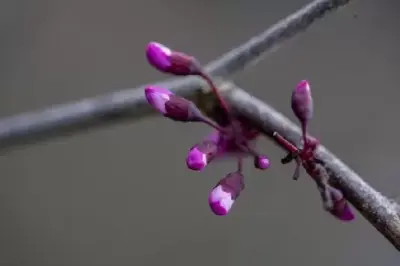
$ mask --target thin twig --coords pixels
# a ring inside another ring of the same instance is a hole
[[[394,200],[390,200],[375,190],[351,169],[324,147],[320,146],[317,150],[316,157],[319,163],[329,173],[329,183],[342,191],[346,199],[380,232],[393,244],[396,249],[400,251],[400,207]],[[250,95],[237,87],[232,83],[224,82],[218,85],[222,89],[224,97],[234,110],[236,114],[245,118],[260,130],[267,136],[274,140],[273,133],[277,132],[287,140],[301,148],[301,129],[282,114],[277,111],[264,102]],[[213,95],[209,94],[202,100],[208,104],[204,111],[212,115],[212,110],[217,104]],[[210,105],[211,101],[215,105]]]
[[[77,102],[54,106],[41,111],[25,113],[0,120],[0,149],[10,148],[21,144],[30,143],[56,136],[72,134],[77,131],[85,131],[90,127],[108,124],[130,119],[131,121],[153,113],[147,104],[143,92],[144,86],[134,89],[128,89],[113,93],[86,99]],[[316,0],[305,6],[296,12],[281,20],[265,31],[210,63],[205,68],[209,75],[224,78],[234,74],[260,59],[262,55],[283,43],[284,41],[306,29],[314,22],[333,10],[350,2],[350,0]],[[198,78],[191,77],[182,79],[173,79],[156,84],[170,89],[179,95],[191,99],[195,98],[198,92],[205,83]]]

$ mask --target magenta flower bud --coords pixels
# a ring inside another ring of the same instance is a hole
[[[257,169],[264,170],[268,168],[269,168],[270,164],[269,158],[263,155],[259,155],[254,158],[254,164]]]
[[[351,221],[355,219],[355,216],[349,205],[349,204],[340,191],[334,188],[331,188],[331,195],[333,202],[333,207],[330,213],[338,219],[342,221]]]
[[[160,71],[166,73],[177,75],[194,75],[200,73],[200,67],[198,61],[194,57],[186,55],[186,54],[174,51],[163,45],[159,43],[155,42],[150,42],[147,46],[146,51],[146,55],[149,63],[154,67]]]
[[[310,85],[309,84],[306,80],[301,80],[297,85],[295,89],[292,94],[291,104],[293,112],[302,123],[306,123],[312,118],[313,112],[313,102]]]
[[[218,182],[209,195],[209,205],[212,211],[215,215],[222,216],[227,215],[233,205],[235,201],[239,196],[241,192],[244,188],[244,178],[242,174],[238,172],[234,172],[229,174]]]
[[[150,86],[145,88],[145,95],[147,100],[152,107],[164,115],[166,114],[166,109],[165,105],[170,99],[172,95],[173,97],[173,93],[166,89],[158,87],[152,86]]]
[[[164,115],[164,116],[176,121],[187,122],[201,121],[205,118],[201,112],[194,103],[184,98],[176,96],[171,92],[169,90],[153,86],[149,87],[145,88],[145,95],[148,102],[158,111]]]
[[[207,164],[211,162],[217,154],[218,152],[218,147],[216,142],[211,140],[205,140],[198,144],[197,144],[190,149],[186,159],[186,163],[188,168],[195,171],[202,171],[207,165]]]

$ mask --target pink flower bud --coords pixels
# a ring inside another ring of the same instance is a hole
[[[194,103],[184,98],[176,96],[171,92],[169,90],[153,86],[145,88],[145,93],[147,101],[158,111],[164,115],[164,116],[176,121],[186,122],[197,121],[202,121],[204,116]]]
[[[218,182],[209,195],[209,205],[212,211],[215,215],[222,216],[227,215],[233,205],[235,201],[239,196],[241,192],[244,188],[244,178],[242,174],[238,172],[234,172],[229,174]]]
[[[330,213],[337,218],[342,221],[351,221],[355,219],[355,216],[349,205],[349,204],[340,191],[332,187],[331,191],[331,195],[333,202],[333,207]]]
[[[189,169],[196,171],[200,171],[204,169],[207,165],[216,156],[218,152],[218,147],[216,142],[211,140],[205,140],[198,144],[197,144],[190,149],[186,159],[186,163]]]
[[[152,86],[150,86],[145,88],[145,95],[147,100],[151,106],[164,115],[166,114],[166,109],[165,105],[170,99],[172,95],[173,97],[173,93],[166,89],[158,87]]]
[[[298,83],[295,89],[292,94],[291,106],[294,113],[297,117],[302,123],[306,123],[312,118],[313,112],[313,102],[310,85],[309,84],[306,80],[302,80],[302,81]]]
[[[265,169],[269,168],[270,164],[269,158],[263,155],[259,155],[254,158],[254,163],[255,167],[261,170],[265,170]]]
[[[174,51],[163,45],[159,43],[155,42],[150,42],[147,46],[146,51],[146,55],[149,63],[154,67],[160,71],[163,72],[176,75],[192,75],[199,74],[200,69],[198,61],[194,57],[186,55],[186,54]]]

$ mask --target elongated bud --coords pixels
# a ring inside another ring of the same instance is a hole
[[[244,178],[242,174],[238,172],[234,172],[229,174],[218,182],[209,195],[209,205],[212,211],[215,215],[222,216],[227,215],[231,209],[235,201],[239,196],[241,192],[244,188]]]
[[[310,85],[309,85],[308,81],[304,80],[301,80],[297,85],[295,89],[292,94],[291,102],[291,106],[293,111],[296,116],[301,122],[302,123],[306,123],[312,118],[313,112],[313,102]]]
[[[150,86],[145,88],[145,95],[148,102],[153,108],[164,115],[166,114],[166,110],[165,106],[166,102],[170,100],[170,99],[173,95],[173,93],[166,89],[158,87],[152,86]]]
[[[169,90],[153,86],[145,88],[145,93],[147,101],[158,111],[164,115],[164,116],[176,121],[187,122],[201,121],[204,117],[201,112],[194,103],[184,98],[176,96],[171,92]]]
[[[200,65],[198,61],[194,57],[178,52],[174,51],[163,45],[159,43],[155,42],[150,42],[147,46],[146,51],[146,55],[149,63],[158,70],[162,72],[171,74],[176,75],[196,75],[200,73]]]
[[[254,165],[257,169],[264,170],[270,167],[270,162],[267,156],[263,155],[259,155],[254,157]]]
[[[349,204],[340,191],[334,188],[330,188],[330,191],[333,202],[333,207],[330,213],[338,219],[342,221],[351,221],[355,219],[355,216],[349,205]]]
[[[188,168],[195,171],[200,171],[204,169],[212,160],[217,155],[218,151],[218,147],[216,142],[211,140],[205,140],[195,145],[190,149],[186,159],[186,163]]]

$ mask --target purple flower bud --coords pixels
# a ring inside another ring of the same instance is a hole
[[[195,171],[200,171],[204,169],[207,165],[207,164],[211,162],[213,158],[217,155],[218,151],[218,147],[216,142],[211,140],[205,140],[198,144],[197,144],[190,149],[186,159],[186,163],[188,168]]]
[[[145,95],[147,100],[157,111],[161,112],[164,116],[174,120],[183,122],[200,121],[202,120],[203,116],[201,112],[194,103],[184,98],[176,96],[171,92],[169,90],[157,87],[152,86],[145,88]]]
[[[330,213],[337,218],[342,221],[351,221],[355,219],[355,216],[349,205],[349,204],[340,191],[332,187],[331,191],[331,195],[333,202],[333,207]]]
[[[254,163],[255,167],[261,170],[265,170],[265,169],[269,168],[270,164],[269,158],[263,155],[259,155],[254,158]]]
[[[192,75],[199,74],[200,68],[198,61],[194,57],[186,55],[186,54],[174,51],[163,45],[159,43],[155,42],[150,42],[147,46],[146,51],[146,55],[149,63],[154,67],[160,71],[171,74],[178,75]]]
[[[145,88],[145,95],[147,100],[151,106],[164,115],[166,114],[166,110],[165,106],[166,102],[170,100],[171,96],[173,96],[173,93],[166,89],[158,87],[152,86],[150,86]]]
[[[212,211],[215,215],[222,216],[227,215],[236,199],[238,198],[241,192],[244,188],[244,178],[242,174],[238,172],[234,172],[229,174],[218,182],[209,195],[209,205]]]
[[[295,89],[292,94],[291,106],[294,113],[297,117],[302,123],[306,123],[312,118],[313,112],[313,102],[310,85],[309,85],[308,81],[304,80],[301,80],[297,85]]]

